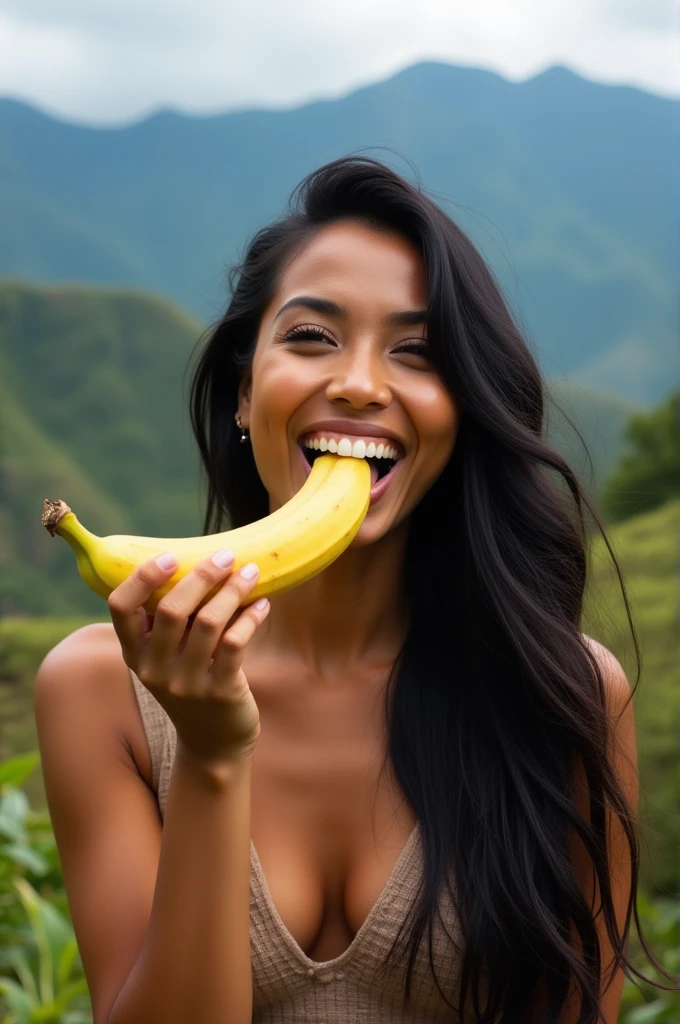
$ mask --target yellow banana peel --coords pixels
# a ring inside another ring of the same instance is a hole
[[[236,572],[248,562],[256,562],[260,570],[258,581],[244,602],[244,606],[262,597],[289,590],[312,578],[333,562],[349,545],[361,526],[370,505],[371,474],[368,462],[364,459],[328,453],[316,459],[303,486],[285,505],[259,521],[221,533],[190,538],[159,538],[123,535],[97,536],[84,528],[65,501],[45,499],[41,524],[53,535],[58,534],[66,540],[75,552],[80,576],[94,592],[105,598],[144,562],[167,551],[175,553],[179,563],[175,573],[151,595],[144,607],[152,614],[162,597],[201,561],[220,548],[231,548],[236,556],[231,572]],[[222,587],[222,582],[208,593],[197,607],[201,607]]]

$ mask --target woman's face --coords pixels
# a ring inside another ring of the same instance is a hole
[[[299,441],[318,421],[350,420],[353,430],[325,428],[313,434],[357,438],[396,437],[403,453],[382,496],[372,503],[352,546],[371,543],[405,519],[439,477],[453,452],[459,417],[455,402],[420,346],[426,339],[426,325],[414,315],[410,324],[389,319],[398,313],[425,311],[427,302],[425,271],[419,252],[397,233],[381,233],[357,221],[345,220],[321,229],[282,274],[275,294],[262,318],[250,376],[241,383],[238,409],[244,426],[248,427],[257,469],[270,498],[270,512],[285,504],[303,485],[307,476]],[[322,312],[302,303],[303,296],[334,305]]]

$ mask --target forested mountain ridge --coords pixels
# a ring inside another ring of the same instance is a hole
[[[215,318],[225,301],[226,268],[241,255],[246,241],[265,221],[282,213],[291,190],[309,172],[326,161],[359,150],[384,160],[411,178],[410,160],[427,190],[471,233],[495,270],[510,301],[534,341],[545,371],[554,376],[569,376],[642,402],[658,400],[678,376],[675,232],[676,127],[674,102],[636,89],[594,84],[558,66],[520,84],[486,71],[426,61],[338,99],[313,102],[290,110],[248,110],[198,117],[165,110],[127,127],[104,129],[65,124],[15,100],[0,100],[0,222],[3,226],[0,274],[47,282],[68,281],[128,285],[165,295],[206,322]]]

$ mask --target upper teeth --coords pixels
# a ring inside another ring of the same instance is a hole
[[[367,444],[364,440],[359,439],[353,442],[347,438],[343,438],[339,441],[321,436],[312,439],[306,438],[302,440],[305,447],[336,453],[341,456],[351,456],[357,458],[383,458],[395,460],[398,456],[398,450],[393,446],[387,445],[381,442],[377,445],[372,441]]]

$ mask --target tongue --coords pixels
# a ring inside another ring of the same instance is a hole
[[[378,472],[377,465],[373,462],[369,463],[371,475],[371,486],[374,486],[378,479]]]

